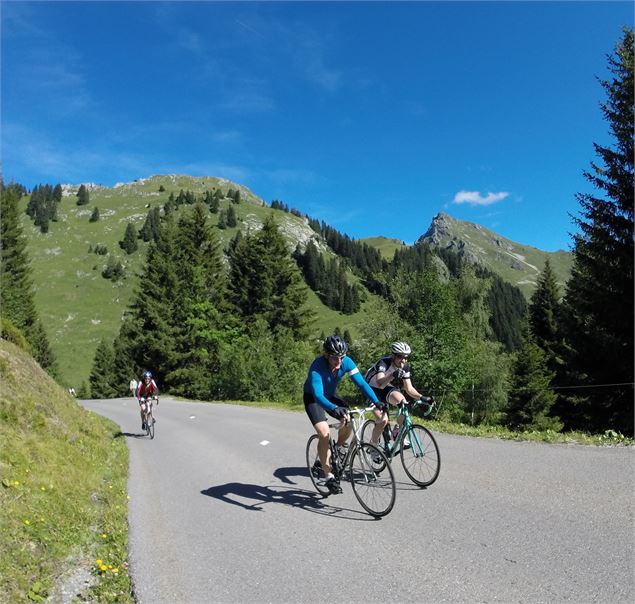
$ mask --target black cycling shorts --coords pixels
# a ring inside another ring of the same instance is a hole
[[[393,386],[387,386],[382,389],[371,387],[378,399],[379,399],[380,403],[384,403],[389,404],[388,398],[390,394],[394,391],[399,391],[399,389]]]
[[[313,426],[314,425],[323,421],[327,421],[326,413],[338,420],[333,413],[323,407],[319,404],[311,393],[304,392],[304,400],[305,410]],[[336,406],[345,407],[349,406],[341,399],[335,396],[325,397]]]

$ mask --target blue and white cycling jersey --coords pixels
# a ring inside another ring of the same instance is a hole
[[[335,395],[337,385],[347,373],[352,380],[364,395],[374,403],[378,405],[379,401],[368,384],[363,378],[353,360],[347,356],[344,357],[336,375],[333,375],[327,359],[323,356],[319,356],[313,361],[309,369],[308,376],[304,384],[304,392],[312,394],[317,402],[324,408],[331,411],[337,407],[326,397],[331,397]]]

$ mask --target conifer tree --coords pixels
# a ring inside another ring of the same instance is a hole
[[[79,188],[77,195],[77,205],[79,206],[88,205],[90,196],[88,190],[83,183]]]
[[[180,296],[174,314],[175,351],[179,361],[178,366],[164,377],[174,393],[200,397],[211,397],[218,389],[220,361],[225,326],[227,326],[226,277],[218,241],[215,234],[207,220],[207,207],[198,202],[191,210],[183,214],[179,220],[177,234],[177,267],[180,286]]]
[[[284,240],[274,221],[273,216],[268,216],[261,230],[254,234],[243,237],[230,253],[230,278],[231,298],[239,314],[244,318],[250,318],[257,315],[262,316],[273,330],[279,327],[285,327],[291,330],[295,337],[301,337],[304,333],[310,315],[304,307],[307,297],[307,290],[297,266],[293,260]]]
[[[123,240],[119,241],[119,245],[127,254],[131,254],[138,250],[138,234],[136,229],[133,223],[129,222],[127,226],[125,231]]]
[[[101,340],[95,352],[93,363],[89,378],[90,390],[92,399],[102,399],[113,398],[117,393],[115,386],[113,370],[114,369],[113,362],[114,358],[112,348],[105,340]]]
[[[178,367],[179,359],[175,351],[176,345],[175,307],[180,303],[180,283],[178,278],[176,228],[172,214],[161,223],[159,240],[150,243],[144,268],[140,277],[140,286],[130,306],[125,314],[118,338],[114,345],[115,355],[115,372],[117,376],[126,375],[131,365],[137,375],[143,368],[151,368],[159,382],[163,383],[165,375]]]
[[[229,205],[227,212],[227,217],[226,222],[228,227],[233,228],[237,226],[237,220],[236,213],[235,209],[233,205]]]
[[[98,207],[95,207],[93,211],[89,220],[89,222],[96,222],[100,219],[100,215]]]
[[[219,211],[218,224],[218,228],[222,230],[226,229],[227,227],[227,215],[226,210],[222,209]]]
[[[559,325],[559,320],[561,313],[560,294],[555,275],[547,258],[543,271],[539,276],[536,289],[532,296],[529,307],[529,323],[535,343],[545,352],[549,369],[555,372],[561,363],[559,345],[560,332]]]
[[[29,260],[26,248],[26,240],[23,235],[19,216],[18,205],[21,195],[20,188],[13,186],[6,187],[0,182],[0,250],[0,313],[19,329],[32,347],[35,358],[46,371],[55,377],[57,373],[57,365],[44,329],[37,314],[34,302]]]
[[[611,428],[633,436],[633,333],[634,329],[633,286],[633,273],[634,125],[633,30],[626,28],[613,56],[607,57],[612,79],[600,81],[609,98],[600,106],[609,125],[613,141],[612,146],[593,145],[601,165],[591,162],[591,170],[583,173],[596,192],[577,194],[582,213],[574,219],[581,232],[574,239],[574,262],[570,279],[566,287],[563,316],[568,347],[567,364],[571,371],[571,383],[595,387],[575,392],[575,403],[562,418],[568,427],[599,431]],[[603,386],[609,384],[626,384],[619,386]]]
[[[549,370],[547,364],[547,356],[534,340],[528,327],[525,332],[525,339],[516,359],[513,370],[512,385],[506,412],[507,424],[514,428],[545,430],[549,429],[559,431],[563,425],[555,418],[549,416],[551,408],[556,400],[556,395],[549,385],[554,375]]]

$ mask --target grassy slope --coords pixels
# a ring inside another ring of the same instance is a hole
[[[103,188],[90,191],[90,205],[77,207],[76,196],[64,197],[59,208],[59,222],[50,224],[49,234],[41,234],[28,217],[23,215],[24,231],[28,238],[35,287],[35,301],[58,359],[63,380],[76,388],[88,378],[95,349],[102,338],[112,340],[118,331],[122,314],[132,297],[135,279],[131,276],[118,283],[102,278],[101,272],[108,258],[87,252],[90,245],[105,244],[110,252],[125,263],[129,274],[138,273],[142,266],[147,245],[140,241],[140,250],[129,256],[119,248],[118,241],[122,239],[127,223],[131,221],[140,229],[151,206],[163,206],[171,192],[177,194],[182,189],[200,193],[218,186],[222,190],[240,187],[242,202],[235,206],[241,229],[253,228],[262,223],[267,215],[274,213],[283,233],[288,233],[290,238],[309,236],[312,232],[302,219],[291,214],[269,208],[263,201],[246,188],[214,178],[198,178],[164,175],[113,188]],[[309,305],[317,313],[313,329],[315,335],[331,331],[338,325],[342,330],[348,328],[355,337],[356,327],[365,320],[364,310],[352,316],[346,316],[325,307],[311,291]],[[239,227],[217,231],[224,246],[235,234]],[[91,224],[89,219],[94,207],[99,207],[101,219]],[[210,214],[211,222],[216,224],[218,216]],[[220,208],[228,207],[229,201],[223,200]],[[162,194],[158,191],[161,184],[166,190]],[[22,203],[26,207],[27,197]]]
[[[96,581],[88,600],[131,602],[129,578],[126,571],[127,529],[126,525],[127,497],[126,493],[127,449],[123,440],[115,437],[115,425],[84,410],[64,390],[53,382],[27,354],[9,342],[0,339],[0,443],[0,602],[36,601],[54,593],[67,572],[81,570]],[[101,570],[94,564],[98,558],[106,569]]]
[[[376,237],[370,237],[359,240],[377,249],[385,260],[393,260],[395,251],[404,247],[407,247],[402,240],[388,238],[381,236]]]

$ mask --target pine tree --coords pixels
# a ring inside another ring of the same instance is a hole
[[[554,374],[548,370],[546,355],[533,339],[531,332],[527,328],[523,345],[517,356],[513,371],[512,386],[506,413],[507,423],[514,428],[545,430],[549,429],[559,431],[563,425],[555,418],[548,416],[556,398],[554,391],[549,386]]]
[[[83,183],[79,188],[77,195],[77,205],[79,206],[88,205],[90,196],[88,190]]]
[[[307,290],[297,266],[293,260],[284,240],[274,221],[273,216],[269,216],[265,221],[262,229],[255,234],[243,237],[230,253],[230,278],[231,298],[240,315],[246,319],[259,315],[265,319],[272,330],[281,327],[287,327],[297,338],[303,335],[309,319],[309,313],[304,307],[307,297]]]
[[[602,165],[591,164],[592,170],[583,174],[598,192],[577,194],[582,214],[574,219],[581,232],[575,236],[574,261],[570,280],[567,284],[563,312],[568,350],[567,363],[571,371],[571,383],[596,387],[574,392],[577,404],[570,409],[570,415],[561,415],[568,427],[599,431],[611,428],[633,436],[633,342],[634,320],[633,295],[633,271],[634,127],[633,30],[625,28],[614,56],[608,56],[609,70],[613,76],[611,80],[600,80],[609,98],[601,106],[613,139],[612,147],[593,145]],[[601,387],[608,384],[628,384],[620,386]]]
[[[219,212],[218,224],[218,228],[222,230],[226,229],[227,227],[227,214],[226,210],[222,209]]]
[[[113,364],[114,359],[112,347],[103,339],[98,346],[95,353],[93,363],[89,378],[90,390],[92,399],[103,399],[112,398],[118,394],[114,385]]]
[[[89,220],[89,222],[96,222],[100,219],[100,215],[98,207],[95,207],[93,211]]]
[[[3,218],[0,222],[0,313],[21,331],[33,349],[35,358],[46,371],[53,376],[57,375],[56,362],[43,326],[40,322],[35,308],[29,261],[26,249],[26,240],[23,235],[19,216],[18,205],[21,195],[20,188],[13,186],[5,187],[0,180],[0,214]]]
[[[561,314],[560,294],[555,275],[547,258],[543,271],[539,276],[536,289],[532,296],[529,307],[529,323],[535,343],[545,352],[549,369],[555,372],[562,362],[560,358],[559,340],[560,336],[559,321]]]
[[[133,223],[129,222],[127,226],[125,231],[123,240],[119,241],[119,245],[127,254],[131,254],[138,250],[138,234],[136,229]]]
[[[228,206],[227,214],[227,218],[226,222],[228,227],[233,228],[237,226],[237,220],[236,213],[235,209],[233,205]]]

